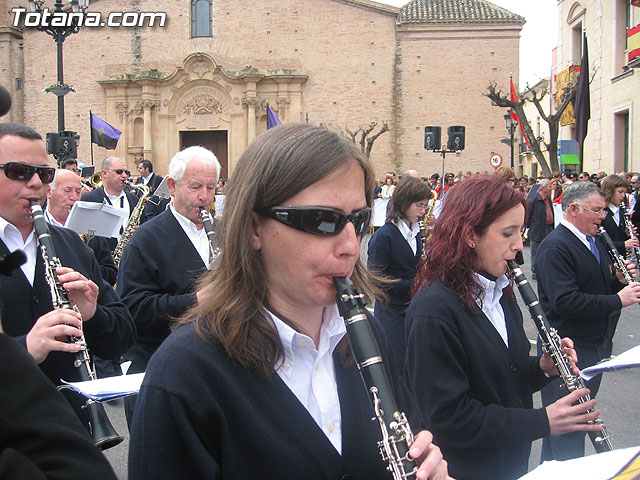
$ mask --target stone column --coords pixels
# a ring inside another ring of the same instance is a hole
[[[144,134],[143,141],[143,153],[144,159],[152,160],[153,145],[152,134],[152,108],[159,103],[153,100],[148,99],[142,101],[143,113]]]
[[[247,107],[247,144],[251,143],[256,137],[256,112],[257,98],[254,96],[245,96],[244,102]]]

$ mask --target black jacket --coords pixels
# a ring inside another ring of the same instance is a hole
[[[623,287],[617,280],[608,254],[601,242],[597,241],[600,259],[600,265],[592,253],[565,225],[559,225],[541,244],[535,259],[535,267],[538,277],[538,294],[541,305],[551,325],[557,329],[561,337],[569,337],[578,344],[599,344],[612,337],[622,307],[620,299],[615,293]]]
[[[125,248],[118,272],[117,291],[129,309],[136,325],[138,334],[136,344],[126,353],[126,359],[133,361],[131,373],[144,371],[150,357],[170,332],[170,322],[196,303],[196,293],[192,290],[199,275],[207,270],[195,248],[170,210],[166,210],[148,222],[140,226]]]
[[[135,327],[129,312],[111,286],[103,280],[98,264],[92,252],[80,239],[78,235],[70,230],[50,225],[51,236],[56,252],[63,266],[72,268],[96,283],[99,288],[98,305],[94,316],[84,322],[83,329],[89,352],[105,359],[116,359],[132,345],[135,339]],[[26,347],[26,336],[38,318],[53,309],[50,288],[45,280],[43,256],[38,251],[33,288],[20,268],[10,276],[0,276],[0,302],[2,306],[2,325],[5,332]],[[62,352],[51,352],[39,366],[55,385],[59,384],[61,378],[68,381],[81,381],[78,370],[73,364],[74,355]],[[0,256],[9,253],[5,243],[0,240]]]
[[[544,408],[533,409],[532,394],[547,383],[536,356],[528,356],[531,346],[522,326],[522,316],[513,294],[506,288],[500,301],[504,311],[509,343],[508,349],[500,335],[483,312],[473,312],[463,305],[458,296],[438,279],[417,293],[406,316],[407,328],[407,380],[428,429],[432,432],[449,466],[449,472],[452,477],[467,480],[511,480],[526,474],[532,441],[549,435],[549,422]]]
[[[92,440],[68,404],[22,347],[5,334],[0,335],[0,479],[52,479],[67,480],[104,479],[115,480],[116,476],[106,458],[93,444]]]
[[[269,379],[259,378],[229,358],[221,345],[214,340],[205,341],[195,333],[192,323],[175,330],[152,357],[138,398],[131,433],[129,464],[129,479],[167,479],[174,478],[234,480],[265,478],[284,480],[329,480],[348,479],[392,480],[379,454],[377,442],[381,437],[380,425],[372,421],[373,412],[368,394],[355,363],[345,368],[334,353],[334,364],[342,421],[342,454],[339,454],[310,414],[276,373]],[[396,367],[379,326],[372,321],[399,408],[408,413],[412,429],[416,434],[422,426],[410,415],[412,403],[405,387],[399,383]]]

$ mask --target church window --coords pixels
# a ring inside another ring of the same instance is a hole
[[[192,0],[191,5],[191,38],[202,37],[212,37],[212,0]]]

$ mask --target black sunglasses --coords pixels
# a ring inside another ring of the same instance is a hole
[[[315,235],[327,236],[338,235],[349,221],[354,225],[356,235],[360,236],[367,232],[369,228],[371,215],[371,208],[367,207],[352,213],[346,213],[332,208],[315,206],[275,206],[256,210],[260,213],[298,230]]]
[[[51,183],[54,178],[56,169],[52,167],[35,166],[18,162],[8,162],[0,165],[0,168],[4,169],[5,175],[12,180],[24,181],[26,182],[30,181],[33,175],[37,173],[42,183],[47,184]]]
[[[122,175],[123,171],[128,176],[132,175],[130,174],[132,173],[128,170],[120,169],[111,169],[118,175]]]

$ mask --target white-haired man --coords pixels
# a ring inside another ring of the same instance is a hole
[[[168,209],[141,225],[126,247],[121,261],[118,274],[117,291],[131,312],[138,330],[137,341],[125,355],[125,359],[132,362],[129,373],[144,372],[149,359],[165,338],[170,334],[170,320],[182,314],[198,302],[198,294],[192,291],[197,277],[210,266],[209,243],[200,215],[200,207],[210,208],[214,200],[216,185],[219,177],[220,165],[214,154],[205,148],[194,146],[177,153],[170,161],[168,184],[172,199]],[[130,423],[134,403],[133,396],[125,400],[127,418]]]
[[[70,212],[76,201],[80,200],[82,191],[81,179],[74,171],[66,169],[57,169],[53,182],[50,185],[50,190],[47,196],[48,200],[45,212],[45,218],[49,223],[57,226],[64,227]],[[88,246],[92,249],[98,262],[103,277],[111,286],[115,285],[117,274],[117,269],[113,261],[111,253],[110,245],[107,238],[103,237],[96,237],[88,241]]]

